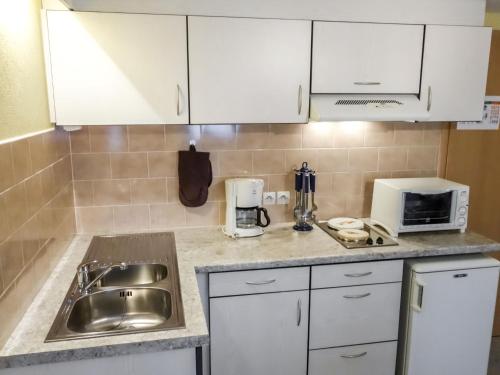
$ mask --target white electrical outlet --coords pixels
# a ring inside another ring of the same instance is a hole
[[[263,204],[266,205],[275,205],[276,203],[276,192],[264,192],[263,195]]]
[[[282,205],[284,205],[289,204],[290,200],[290,192],[288,191],[280,191],[278,192],[277,193],[277,204]]]

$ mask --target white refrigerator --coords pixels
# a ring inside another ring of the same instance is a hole
[[[439,257],[406,261],[405,267],[405,286],[403,294],[403,305],[400,330],[398,364],[398,375],[487,375],[487,369],[499,275],[500,261],[479,254],[453,257]]]

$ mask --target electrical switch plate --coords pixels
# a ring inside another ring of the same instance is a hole
[[[289,204],[290,200],[290,192],[288,191],[280,191],[278,192],[277,193],[277,204],[282,205],[284,205]]]
[[[275,205],[276,203],[276,192],[264,192],[263,195],[263,204],[266,205]]]

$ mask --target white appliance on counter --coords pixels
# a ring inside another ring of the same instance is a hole
[[[264,228],[270,224],[270,219],[266,209],[262,207],[262,201],[264,181],[260,179],[242,178],[228,179],[225,181],[226,199],[226,223],[224,229],[224,233],[229,236],[234,238],[247,237],[254,237],[264,234]],[[262,213],[266,219],[265,224],[262,220]]]
[[[403,301],[399,343],[398,375],[486,375],[487,371],[498,282],[500,262],[495,259],[480,254],[451,257],[444,257],[410,260],[405,264]]]
[[[398,179],[375,179],[371,212],[371,220],[373,224],[381,226],[392,236],[397,237],[400,233],[445,230],[459,230],[463,233],[467,226],[467,220],[469,196],[469,187],[455,182],[439,178],[402,178]]]

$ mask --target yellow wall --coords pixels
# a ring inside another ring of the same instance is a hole
[[[42,41],[40,19],[41,0],[0,0],[0,141],[9,138],[43,130],[52,127],[49,120],[49,115]]]
[[[485,26],[490,26],[494,28],[496,30],[500,30],[500,12],[488,12],[487,14],[486,12],[485,22]]]

